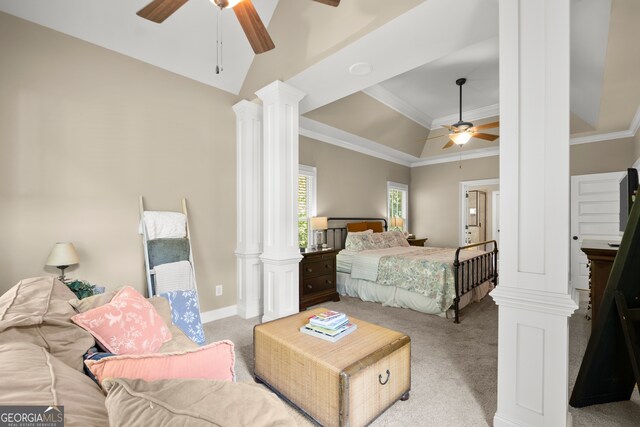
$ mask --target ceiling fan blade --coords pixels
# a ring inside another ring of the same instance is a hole
[[[442,148],[445,149],[450,147],[454,145],[455,144],[453,140],[450,139]]]
[[[494,141],[499,138],[499,135],[488,134],[484,133],[473,133],[472,136],[473,138],[477,138],[489,141]]]
[[[323,4],[331,6],[336,7],[340,4],[340,0],[314,0],[316,1]]]
[[[237,4],[233,9],[237,17],[254,52],[258,54],[266,52],[275,48],[275,46],[266,29],[255,8],[250,0],[244,0]]]
[[[187,2],[189,0],[154,0],[136,13],[137,15],[153,22],[161,23]]]
[[[446,129],[450,131],[451,132],[455,131],[455,128],[453,126],[443,125],[441,127]]]
[[[475,132],[479,130],[494,128],[499,127],[499,121],[498,121],[490,123],[480,125],[472,127],[472,131]]]

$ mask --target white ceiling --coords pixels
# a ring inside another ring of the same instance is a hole
[[[229,10],[222,10],[223,49],[222,62],[224,71],[217,75],[215,71],[216,63],[216,37],[218,8],[208,0],[190,0],[163,23],[157,24],[137,16],[136,12],[152,0],[54,0],[50,1],[36,0],[0,0],[0,10],[27,20],[154,65],[159,67],[235,94],[239,92],[253,59],[254,54],[233,12]],[[269,23],[279,0],[252,0],[265,26]]]
[[[286,81],[308,94],[301,104],[301,113],[309,111],[361,90],[429,129],[457,121],[458,95],[457,78],[465,77],[469,80],[464,87],[463,116],[468,121],[498,114],[498,0],[466,0],[464,9],[449,0],[427,0]],[[223,10],[223,73],[215,75],[216,53],[215,45],[218,9],[208,0],[190,0],[162,24],[156,24],[135,15],[149,0],[54,0],[0,0],[0,10],[235,94],[239,93],[254,56],[232,10]],[[572,112],[593,125],[598,119],[609,24],[610,0],[572,0]],[[279,0],[253,0],[264,23],[268,25]],[[353,76],[346,71],[355,62],[368,62],[373,68],[371,75]],[[451,16],[455,16],[455,31],[451,30]]]

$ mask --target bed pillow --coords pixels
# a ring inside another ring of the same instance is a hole
[[[161,347],[163,343],[171,339],[171,334],[167,326],[152,305],[132,287],[126,286],[116,293],[112,300],[104,305],[76,315],[71,318],[73,322],[90,332],[108,352],[118,354],[135,354],[154,353]]]
[[[194,342],[202,346],[206,342],[200,315],[200,311],[197,291],[195,290],[178,290],[159,294],[168,300],[171,308],[171,316],[172,322],[177,326]]]
[[[374,231],[371,230],[367,230],[362,232],[348,232],[345,243],[345,249],[355,252],[359,252],[367,249],[371,249],[370,237]]]
[[[120,378],[141,379],[147,381],[153,381],[165,379],[190,378],[196,378],[225,381],[235,381],[234,365],[235,361],[234,344],[230,341],[224,340],[190,350],[172,353],[158,353],[142,355],[121,355],[103,358],[99,360],[86,360],[85,364],[100,383],[106,378]]]
[[[380,233],[379,235],[386,246],[387,247],[406,247],[410,246],[410,245],[404,236],[402,232],[396,230]]]
[[[75,325],[71,319],[76,313],[68,301],[75,297],[72,291],[64,284],[54,277],[38,277],[22,280],[0,297],[0,344],[7,343],[25,342],[34,344],[44,348],[63,362],[79,371],[83,370],[82,355],[95,344],[91,334]]]
[[[133,419],[144,420],[144,425],[153,426],[184,426],[199,427],[222,426],[240,426],[263,427],[271,426],[288,427],[296,427],[296,422],[288,413],[283,402],[273,394],[253,384],[233,383],[194,379],[182,380],[165,380],[149,382],[120,378],[107,380],[102,384],[107,393],[106,404],[108,410],[110,427],[130,427]]]

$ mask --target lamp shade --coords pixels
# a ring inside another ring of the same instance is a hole
[[[48,257],[45,265],[52,266],[67,266],[77,264],[79,263],[79,257],[77,252],[73,244],[69,242],[60,242],[55,244]]]
[[[403,227],[403,222],[404,224],[403,218],[399,217],[392,217],[390,223],[392,227]]]
[[[311,229],[314,230],[327,230],[328,228],[328,218],[326,217],[312,217],[311,220]]]

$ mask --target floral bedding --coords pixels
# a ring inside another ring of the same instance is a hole
[[[351,277],[374,281],[381,285],[394,286],[418,293],[434,300],[443,311],[447,310],[452,304],[455,297],[455,285],[453,271],[453,263],[456,249],[431,247],[405,247],[376,250],[361,251],[354,260]],[[459,260],[463,261],[479,255],[485,252],[467,250],[460,253]],[[372,273],[377,261],[377,275]],[[361,258],[360,263],[357,258]]]

